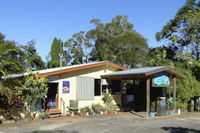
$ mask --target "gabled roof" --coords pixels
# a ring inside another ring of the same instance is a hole
[[[69,66],[60,67],[47,69],[35,71],[34,72],[39,74],[39,76],[48,76],[55,75],[63,73],[75,71],[80,70],[91,68],[107,65],[115,68],[119,70],[126,70],[126,68],[120,66],[107,61],[102,61],[100,62],[95,62],[82,64]],[[16,74],[11,74],[7,76],[10,78],[14,78],[26,76],[29,74],[25,72],[26,73]]]
[[[183,78],[187,78],[184,75],[171,68],[167,66],[159,66],[155,67],[151,67],[139,68],[132,69],[116,72],[111,73],[109,74],[103,75],[100,77],[105,78],[118,78],[116,77],[120,78],[135,77],[144,77],[152,75],[156,73],[157,73],[165,71],[171,74],[171,75],[175,75],[176,77]]]

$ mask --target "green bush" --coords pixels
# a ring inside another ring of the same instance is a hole
[[[176,103],[176,107],[182,109],[187,109],[188,104],[187,103],[177,102]]]
[[[49,113],[47,112],[41,112],[40,114],[39,112],[38,118],[41,119],[45,119],[49,117]]]
[[[102,99],[105,105],[105,109],[108,111],[117,111],[118,107],[117,105],[113,103],[114,98],[113,97],[110,92],[107,92],[103,93],[103,98]]]
[[[92,111],[90,107],[89,106],[85,106],[85,107],[80,109],[80,113],[82,114],[86,114],[87,113],[92,114]]]

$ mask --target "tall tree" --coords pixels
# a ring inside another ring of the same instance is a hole
[[[5,40],[5,36],[1,33],[0,34],[0,107],[7,108],[8,110],[8,106],[12,104],[14,100],[13,101],[13,97],[12,92],[14,91],[14,87],[17,83],[12,79],[13,80],[8,79],[8,74],[18,73],[23,71],[22,63],[23,64],[24,64],[22,58],[22,53],[19,48],[15,45],[14,41],[9,41]]]
[[[63,45],[64,45],[62,41],[60,39],[54,38],[53,41],[51,48],[51,50],[49,54],[50,58],[50,62],[49,60],[47,67],[48,65],[48,69],[49,68],[59,67],[60,65],[60,55],[62,55],[61,62],[62,60],[62,65],[67,65],[70,59],[70,57],[68,51],[64,50],[63,49]]]
[[[177,11],[177,12],[174,18],[169,21],[163,28],[161,31],[156,34],[156,38],[158,41],[163,40],[168,40],[170,45],[171,45],[175,46],[179,48],[179,50],[183,51],[187,50],[187,52],[192,52],[193,58],[194,59],[199,60],[200,58],[200,1],[198,0],[187,0],[185,5]]]
[[[80,64],[89,62],[91,49],[92,44],[91,43],[89,39],[84,31],[80,31],[82,32],[79,32],[73,35],[72,38],[69,39],[65,44],[65,46],[69,49],[72,59],[71,64]]]
[[[145,56],[147,52],[148,48],[147,41],[142,35],[135,31],[132,24],[128,22],[128,17],[126,16],[119,16],[121,15],[114,17],[110,23],[102,23],[99,19],[95,19],[91,20],[91,23],[95,24],[95,29],[91,30],[87,33],[88,38],[90,38],[91,42],[94,42],[93,48],[91,54],[92,60],[108,60],[121,65],[125,65],[127,67],[134,67],[145,62]]]
[[[39,56],[35,47],[35,40],[32,40],[28,42],[27,45],[21,46],[23,53],[24,51],[24,55],[26,66],[26,70],[27,68],[30,69],[35,70],[44,69],[45,67],[45,63],[40,56]]]
[[[2,33],[0,33],[0,77],[2,76],[6,76],[7,74],[16,73],[23,71],[22,68],[22,53],[19,48],[15,45],[14,41],[7,41]]]

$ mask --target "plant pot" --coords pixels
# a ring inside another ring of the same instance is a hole
[[[112,111],[108,111],[108,114],[113,114],[113,112]]]
[[[150,112],[149,115],[150,118],[154,118],[155,116],[155,112]]]
[[[102,116],[103,112],[103,111],[101,111],[100,113]]]

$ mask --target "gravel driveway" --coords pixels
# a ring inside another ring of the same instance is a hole
[[[200,113],[187,113],[181,116],[168,118],[155,119],[145,120],[147,119],[142,119],[130,113],[126,113],[128,114],[115,115],[103,116],[96,117],[78,118],[66,118],[68,117],[48,120],[39,121],[35,121],[27,124],[23,124],[15,126],[7,127],[0,127],[0,133],[200,133]]]

